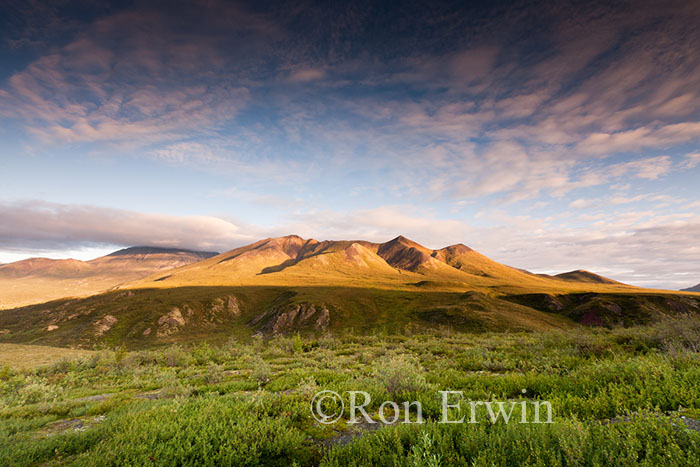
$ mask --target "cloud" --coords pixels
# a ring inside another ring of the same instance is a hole
[[[670,172],[672,165],[670,156],[660,156],[611,165],[605,169],[612,175],[617,177],[631,173],[636,177],[649,180],[655,180]]]
[[[700,138],[700,122],[684,122],[676,124],[662,126],[658,128],[648,127],[643,127],[612,133],[595,133],[591,134],[578,144],[578,149],[585,153],[594,154],[612,154],[622,152],[635,151],[646,148],[666,146],[681,142],[693,141]]]
[[[451,240],[456,243],[471,230],[464,222],[458,220],[444,219],[437,219],[429,214],[422,216],[415,215],[416,207],[408,205],[392,205],[377,208],[347,212],[319,211],[293,215],[283,228],[287,231],[297,233],[301,235],[323,239],[360,239],[381,242],[387,241],[399,235],[406,235],[415,240],[437,248],[438,243]]]
[[[674,236],[676,223],[694,229],[693,219],[679,216],[698,203],[675,196],[688,186],[672,186],[674,171],[697,169],[700,159],[693,149],[700,138],[700,8],[696,2],[624,1],[618,5],[602,2],[562,6],[553,1],[533,8],[522,3],[508,9],[459,9],[454,2],[414,2],[392,10],[375,3],[327,5],[307,0],[275,10],[211,0],[168,8],[161,2],[142,2],[126,10],[94,4],[82,18],[72,18],[63,2],[27,2],[9,13],[18,27],[6,34],[14,50],[32,51],[0,76],[0,127],[42,163],[41,152],[77,165],[94,153],[116,157],[128,154],[130,164],[144,156],[170,166],[167,171],[204,170],[207,176],[190,178],[193,190],[227,196],[256,206],[247,221],[252,225],[265,206],[276,206],[277,228],[261,228],[214,217],[159,216],[95,207],[29,202],[2,205],[2,248],[96,242],[136,243],[181,241],[192,247],[224,249],[250,238],[297,231],[310,236],[383,240],[402,232],[434,247],[463,240],[508,263],[546,271],[586,266],[625,280],[653,282],[654,270],[670,285],[674,260],[682,273],[693,274],[693,239],[669,237],[667,246],[654,243],[660,231]],[[2,154],[9,171],[26,163],[22,149]],[[478,227],[461,213],[481,210]],[[665,217],[663,206],[673,206],[679,217]],[[547,209],[538,219],[526,213]],[[164,195],[164,212],[174,212]],[[155,225],[152,236],[142,225]],[[45,197],[63,196],[57,189]],[[27,134],[9,134],[22,127]]]
[[[376,241],[385,241],[401,233],[431,248],[437,248],[461,242],[502,263],[539,272],[556,273],[583,268],[635,285],[676,289],[692,285],[687,282],[700,282],[700,250],[694,241],[700,233],[700,215],[688,212],[656,217],[651,211],[631,211],[620,213],[602,213],[577,227],[562,225],[551,220],[527,216],[512,216],[502,211],[488,209],[478,224],[469,219],[442,219],[429,212],[421,211],[410,205],[394,205],[375,209],[346,212],[318,212],[295,216],[287,226],[287,230],[322,239],[343,239],[358,238]]]
[[[226,26],[229,40],[235,40],[237,35],[270,33],[272,28],[245,12],[224,7],[219,13],[229,20],[235,20],[235,27],[221,23],[208,8],[196,8],[191,12],[210,29],[205,33],[192,25],[181,27],[171,13],[146,8],[135,11],[123,11],[97,19],[63,46],[54,48],[9,78],[0,96],[0,116],[23,119],[30,133],[45,143],[115,142],[137,147],[209,132],[222,123],[234,117],[250,98],[249,90],[243,79],[231,75],[226,63],[251,53],[260,39],[252,39],[240,43],[234,51],[223,49],[218,35]]]
[[[67,205],[38,201],[23,201],[12,203],[0,203],[0,248],[6,251],[48,250],[71,249],[86,245],[119,245],[128,246],[141,245],[224,251],[255,238],[255,230],[249,227],[243,228],[227,220],[210,216],[180,216],[144,213],[85,205]]]
[[[690,143],[700,137],[700,58],[694,48],[700,37],[694,25],[700,14],[692,4],[661,8],[646,1],[635,5],[633,15],[605,5],[575,7],[571,12],[554,5],[516,11],[513,15],[483,14],[478,21],[452,5],[412,6],[380,16],[375,6],[360,10],[347,5],[329,9],[313,3],[263,13],[225,2],[209,1],[185,8],[193,20],[183,23],[175,13],[148,3],[129,10],[97,11],[82,28],[11,76],[0,91],[0,112],[6,119],[21,120],[34,138],[53,145],[85,142],[139,149],[168,164],[191,164],[212,170],[228,165],[247,173],[262,160],[279,164],[292,160],[311,169],[332,166],[337,180],[358,164],[387,172],[400,190],[418,195],[477,199],[496,195],[511,201],[549,195],[559,197],[573,189],[605,183],[611,178],[605,170],[587,171],[590,166],[608,165],[642,179],[657,180],[670,171],[661,159],[652,167],[644,150]],[[633,165],[623,168],[604,159],[623,152]],[[548,27],[535,34],[522,16]],[[57,11],[44,8],[41,17],[56,17]],[[411,16],[420,12],[425,21],[417,25]],[[217,140],[238,141],[225,149]]]
[[[687,169],[692,169],[700,165],[700,153],[695,153],[691,154],[687,154],[684,156],[684,160],[685,159],[681,165],[682,168]]]
[[[597,200],[588,200],[580,198],[579,198],[569,204],[569,207],[579,209],[581,209],[589,207],[594,204]]]
[[[326,76],[325,70],[316,68],[308,68],[306,69],[296,70],[289,75],[289,81],[295,83],[301,83],[313,81],[321,79]]]
[[[399,235],[405,235],[431,248],[439,248],[456,243],[464,243],[500,262],[538,272],[559,272],[583,268],[635,285],[673,288],[689,287],[688,277],[700,283],[700,248],[695,246],[700,230],[700,216],[693,212],[678,212],[657,216],[653,211],[600,212],[597,216],[577,216],[582,223],[576,227],[562,224],[555,218],[540,218],[527,215],[513,216],[502,210],[486,209],[477,224],[476,219],[445,219],[428,210],[409,205],[389,205],[372,209],[349,211],[310,211],[289,215],[274,228],[246,225],[211,216],[179,216],[152,214],[90,206],[65,205],[36,201],[0,204],[0,249],[6,252],[19,251],[74,250],[85,246],[106,245],[149,245],[223,251],[267,237],[293,233],[318,239],[361,239],[382,242]]]

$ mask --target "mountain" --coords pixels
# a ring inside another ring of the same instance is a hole
[[[680,291],[689,292],[700,292],[700,284],[697,285],[689,288],[683,289]]]
[[[11,263],[0,265],[0,309],[31,304],[68,296],[84,296],[105,291],[120,284],[145,277],[155,272],[179,267],[211,257],[218,253],[139,246],[123,249],[102,257],[87,261],[68,259],[31,258]]]
[[[445,290],[472,290],[489,293],[496,289],[509,292],[526,291],[555,292],[626,289],[631,287],[611,280],[592,281],[587,275],[555,277],[536,275],[501,264],[462,244],[453,245],[434,251],[400,235],[382,244],[360,240],[350,241],[319,241],[291,235],[265,239],[171,271],[166,274],[155,274],[122,286],[134,288],[166,288],[191,286],[330,286],[377,287],[395,289],[437,288]]]
[[[361,240],[320,241],[292,235],[266,239],[216,255],[131,249],[94,260],[89,267],[98,269],[97,262],[111,271],[132,268],[137,257],[152,265],[163,258],[169,258],[150,274],[124,282],[107,292],[80,299],[63,299],[0,312],[0,342],[35,343],[60,346],[126,345],[135,348],[205,339],[224,342],[233,336],[246,339],[257,333],[265,335],[292,333],[400,333],[418,331],[536,331],[550,329],[568,330],[583,325],[612,327],[648,323],[675,316],[700,315],[700,300],[692,295],[637,288],[580,269],[555,276],[534,274],[498,263],[461,243],[433,250],[401,236],[380,244]],[[28,269],[34,273],[74,275],[69,283],[76,285],[75,276],[85,275],[83,262],[35,260],[31,263],[13,265],[15,280]],[[165,270],[179,261],[190,263]]]
[[[594,283],[601,284],[620,284],[622,283],[613,280],[585,270],[576,270],[568,272],[555,275],[554,277],[567,281],[576,282]]]

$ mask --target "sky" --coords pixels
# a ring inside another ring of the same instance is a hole
[[[385,241],[401,234],[434,249],[461,242],[502,263],[546,274],[584,268],[634,285],[676,289],[700,283],[700,5],[698,1],[470,2],[458,1],[352,2],[276,1],[225,2],[220,0],[140,2],[4,0],[0,2],[0,263],[34,256],[92,258],[130,244],[224,251],[270,236],[297,234],[307,238]]]

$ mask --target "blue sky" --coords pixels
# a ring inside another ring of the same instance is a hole
[[[559,272],[583,267],[636,285],[678,288],[700,283],[700,51],[700,6],[695,2],[588,2],[584,4],[491,2],[486,5],[450,2],[359,2],[330,6],[325,2],[106,2],[9,2],[0,7],[0,263],[35,256],[90,258],[122,246],[147,244],[223,251],[268,236],[293,233],[313,238],[387,240],[401,233],[432,248],[462,242],[501,262],[539,272]]]

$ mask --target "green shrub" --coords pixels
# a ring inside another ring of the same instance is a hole
[[[378,361],[373,370],[373,375],[377,382],[386,390],[388,394],[395,397],[412,395],[426,390],[430,387],[427,382],[424,371],[418,360],[414,357],[403,354],[395,354]]]
[[[186,367],[188,364],[190,359],[188,354],[183,348],[177,345],[166,348],[163,352],[162,357],[166,365],[170,367]]]
[[[259,386],[263,386],[269,382],[272,374],[272,371],[270,366],[263,358],[258,355],[250,357],[247,364],[250,368],[251,372],[250,376],[252,380],[256,381],[259,385]]]

